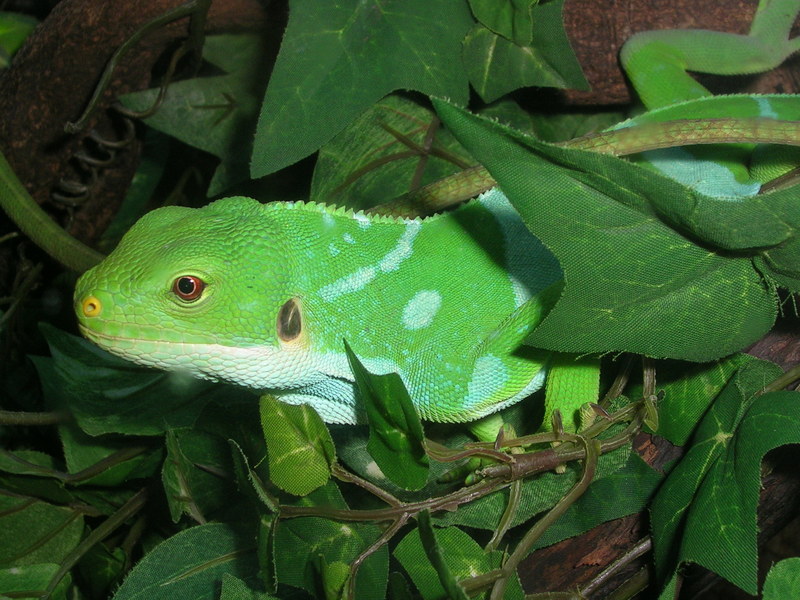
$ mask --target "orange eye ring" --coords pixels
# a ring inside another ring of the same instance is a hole
[[[206,285],[204,281],[198,277],[190,275],[184,275],[176,278],[173,283],[172,292],[180,299],[186,302],[196,301],[201,297]]]

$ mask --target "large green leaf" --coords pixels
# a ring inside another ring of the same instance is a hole
[[[345,348],[360,396],[365,408],[370,427],[369,440],[366,448],[382,472],[394,483],[405,489],[415,490],[423,487],[427,482],[429,461],[423,445],[424,434],[420,420],[409,395],[399,375],[395,373],[376,375],[369,373],[353,352],[349,345],[345,341]]]
[[[774,322],[777,308],[774,294],[746,255],[716,252],[699,245],[659,218],[651,198],[672,196],[672,202],[693,202],[699,195],[672,180],[625,161],[605,155],[565,149],[533,140],[498,124],[476,116],[443,101],[435,101],[437,111],[461,143],[487,167],[521,215],[528,228],[555,254],[564,272],[565,286],[562,298],[526,341],[543,349],[577,353],[629,351],[650,356],[705,361],[737,351],[762,336]]]
[[[167,539],[144,556],[129,574],[114,596],[112,600],[172,600],[178,598],[191,598],[195,600],[217,599],[224,574],[229,573],[246,582],[257,582],[258,563],[252,537],[238,534],[226,524],[213,523],[190,528]]]
[[[757,532],[756,511],[759,497],[761,459],[766,452],[781,445],[800,442],[800,395],[796,392],[775,392],[756,396],[766,383],[780,375],[780,369],[771,363],[755,361],[743,366],[722,391],[701,422],[686,454],[670,473],[654,499],[651,510],[657,575],[669,585],[661,597],[667,597],[677,570],[682,563],[691,562],[699,564],[721,575],[750,594],[757,594]]]
[[[466,2],[446,0],[392,0],[388,2],[341,0],[320,3],[314,0],[293,0],[290,4],[289,22],[262,106],[254,146],[251,172],[253,177],[263,176],[291,164],[315,151],[378,100],[392,91],[402,89],[416,90],[426,94],[446,96],[463,105],[468,100],[468,84],[461,62],[461,42],[473,22]]]
[[[800,558],[795,557],[785,559],[773,565],[769,571],[766,578],[763,589],[763,600],[782,600],[796,596],[800,587]]]

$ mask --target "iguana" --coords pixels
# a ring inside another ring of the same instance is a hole
[[[75,308],[83,334],[103,348],[140,364],[178,370],[274,393],[287,402],[311,404],[328,423],[356,423],[362,416],[342,340],[346,339],[371,372],[399,372],[422,419],[465,422],[489,415],[531,394],[543,385],[550,356],[521,343],[558,299],[561,273],[556,259],[530,234],[500,189],[486,173],[478,173],[479,185],[468,179],[466,197],[483,194],[452,211],[423,219],[368,214],[312,203],[276,203],[265,205],[249,198],[225,198],[200,209],[169,207],[150,212],[135,225],[106,260],[82,276],[75,289]],[[603,136],[577,142],[580,148],[603,142],[609,152],[624,153],[651,146],[623,145],[637,138],[637,125],[651,121],[679,119],[677,139],[669,123],[645,130],[645,141],[661,145],[708,141],[773,141],[773,134],[757,130],[754,120],[717,121],[718,131],[707,136],[694,118],[733,117],[800,120],[798,97],[721,97],[671,106],[709,94],[685,72],[743,73],[772,69],[798,48],[799,39],[787,39],[800,1],[762,1],[749,36],[693,31],[650,32],[632,37],[622,52],[623,64],[647,108],[662,108]],[[686,165],[711,158],[693,158],[679,166],[675,156],[645,153],[636,159],[696,186],[686,179]],[[758,192],[759,182],[750,181],[741,155],[726,163],[712,162],[710,168],[725,170],[748,193]],[[569,389],[547,397],[548,409],[573,410]],[[797,141],[797,123],[780,125]],[[448,189],[464,179],[457,176],[447,183]],[[580,402],[587,400],[585,389],[576,394]],[[596,372],[587,378],[596,389]]]

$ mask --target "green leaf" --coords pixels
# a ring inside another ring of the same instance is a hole
[[[527,227],[555,254],[564,272],[565,287],[561,299],[525,342],[543,349],[576,353],[629,351],[650,356],[706,361],[738,351],[760,337],[771,327],[776,315],[776,298],[746,255],[709,252],[659,219],[651,204],[652,197],[673,195],[673,200],[691,202],[699,195],[672,180],[617,158],[588,152],[572,151],[537,141],[439,100],[434,103],[443,121],[476,159],[487,167],[521,215]]]
[[[72,423],[58,427],[68,471],[72,475],[106,460],[110,462],[108,466],[95,476],[73,483],[80,485],[114,486],[136,479],[148,477],[157,471],[163,459],[163,452],[160,447],[156,447],[125,460],[115,460],[113,455],[136,445],[133,439],[108,438],[91,438]]]
[[[477,542],[466,533],[457,527],[449,527],[435,531],[435,541],[444,564],[440,566],[439,573],[428,559],[428,551],[431,546],[431,541],[423,542],[419,528],[410,531],[398,544],[394,551],[394,555],[409,575],[425,600],[463,597],[463,590],[460,595],[448,595],[441,583],[441,569],[446,569],[450,577],[456,581],[491,571],[502,566],[504,554],[499,551],[485,552]],[[504,595],[506,599],[523,598],[523,593],[517,577],[514,576]]]
[[[421,423],[407,391],[399,375],[395,373],[376,375],[368,372],[345,340],[345,349],[359,392],[359,397],[365,407],[370,427],[367,449],[382,472],[394,483],[405,489],[421,489],[428,479],[429,461],[423,445],[424,434]]]
[[[487,28],[497,34],[504,37],[520,46],[530,45],[532,38],[531,32],[533,27],[532,10],[539,0],[469,0],[470,7],[476,19]]]
[[[22,45],[27,37],[34,29],[38,23],[36,19],[26,15],[9,12],[0,12],[0,69],[8,67],[10,63],[10,59]]]
[[[218,600],[279,600],[274,596],[262,591],[255,590],[248,586],[245,582],[229,573],[224,573],[222,579],[222,589]]]
[[[217,399],[224,401],[253,397],[252,393],[246,390],[202,382],[186,375],[166,373],[150,369],[145,369],[110,354],[84,339],[68,334],[42,322],[40,328],[48,343],[53,358],[32,357],[40,376],[45,396],[55,407],[69,408],[82,430],[93,436],[109,433],[121,433],[129,435],[159,435],[169,428],[190,426],[207,402]]]
[[[169,430],[166,435],[167,447],[167,459],[163,464],[162,478],[172,519],[176,523],[184,513],[201,524],[229,507],[232,497],[231,482],[223,476],[232,472],[229,445],[224,439],[199,431],[188,429]]]
[[[562,88],[589,89],[564,31],[561,16],[563,0],[534,7],[533,16],[532,45],[516,43],[480,24],[473,27],[464,41],[464,61],[471,83],[485,102],[491,102],[518,88],[533,86]]]
[[[643,511],[664,477],[645,463],[638,454],[631,453],[626,465],[619,470],[604,477],[593,481],[586,491],[536,542],[532,549],[545,547],[565,539],[579,535],[605,522]]]
[[[761,459],[766,452],[781,445],[800,442],[800,395],[796,392],[776,392],[755,396],[765,384],[780,374],[780,369],[770,363],[753,361],[741,367],[719,396],[699,425],[688,451],[670,473],[653,501],[651,511],[657,574],[661,581],[670,581],[682,562],[694,562],[714,571],[750,594],[757,593],[756,511],[759,497]]]
[[[84,524],[82,515],[78,510],[49,504],[32,497],[0,495],[0,540],[5,540],[0,546],[0,568],[33,565],[39,563],[60,563],[78,544],[83,536]]]
[[[275,566],[278,582],[305,590],[319,597],[324,597],[323,582],[314,574],[320,563],[313,564],[322,556],[326,565],[343,564],[349,565],[380,536],[381,530],[376,525],[365,523],[343,523],[315,517],[305,517],[281,521],[276,528],[274,542]],[[359,568],[356,580],[356,598],[381,598],[385,597],[388,567],[388,552],[385,544],[366,559]]]
[[[227,75],[202,77],[171,83],[166,96],[154,115],[142,119],[151,127],[168,134],[192,146],[206,151],[220,158],[221,162],[214,174],[208,190],[208,196],[217,195],[234,184],[248,179],[248,166],[252,145],[252,133],[255,127],[261,86],[258,71],[263,54],[261,37],[253,34],[227,34],[207,37],[204,44],[204,57],[227,71]],[[129,109],[142,112],[153,106],[161,90],[157,88],[121,96],[120,100]]]
[[[194,527],[176,534],[157,546],[140,560],[129,574],[114,596],[112,600],[131,600],[138,599],[159,600],[172,600],[176,598],[191,598],[195,600],[214,599],[218,597],[221,580],[227,572],[246,582],[257,582],[258,564],[252,537],[238,534],[226,524],[214,523]]]
[[[125,552],[120,548],[109,549],[102,543],[96,543],[82,557],[77,566],[82,579],[91,590],[91,597],[100,598],[106,598],[110,596],[110,591],[117,588],[127,568]]]
[[[466,3],[447,0],[412,0],[386,5],[374,1],[344,0],[321,3],[314,0],[295,0],[290,3],[289,20],[281,47],[262,106],[254,145],[251,172],[253,177],[263,176],[293,163],[315,151],[378,100],[392,91],[401,89],[416,90],[425,94],[446,96],[461,104],[468,101],[468,83],[461,64],[460,52],[462,40],[473,22]]]
[[[273,396],[265,395],[260,398],[261,422],[267,449],[271,481],[283,490],[296,495],[303,496],[326,483],[330,476],[331,466],[335,460],[335,449],[327,428],[317,412],[307,404],[291,405],[280,401]]]
[[[31,565],[0,569],[0,598],[30,598],[42,596],[47,588],[52,578],[60,570],[60,565],[48,563],[31,564]],[[71,584],[71,576],[67,574],[49,596],[47,600],[65,600]]]
[[[763,600],[782,600],[794,597],[800,589],[800,558],[795,557],[782,560],[772,566],[767,575],[762,592],[762,596]]]
[[[405,97],[393,94],[374,105],[353,123],[321,148],[316,164],[311,186],[310,200],[330,204],[342,205],[355,209],[368,208],[410,191],[416,185],[424,185],[445,177],[459,170],[459,165],[471,165],[473,161],[444,128],[438,127],[438,119],[433,111]],[[427,139],[431,131],[436,132],[431,141]],[[430,144],[429,151],[423,151]]]

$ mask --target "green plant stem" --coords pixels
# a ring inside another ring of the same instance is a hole
[[[0,449],[0,455],[11,461],[24,466],[28,470],[36,471],[39,475],[51,477],[67,483],[77,483],[91,478],[118,464],[131,459],[150,450],[151,446],[141,446],[127,447],[113,453],[83,470],[71,474],[41,466],[27,461],[4,449]]]
[[[47,412],[28,412],[0,410],[0,425],[25,426],[36,426],[60,424],[67,423],[70,419],[68,413],[59,411]]]
[[[511,528],[513,522],[513,518],[518,510],[522,494],[522,479],[513,481],[509,489],[509,497],[503,514],[497,527],[490,540],[487,544],[485,550],[489,551],[496,550],[505,533]]]

